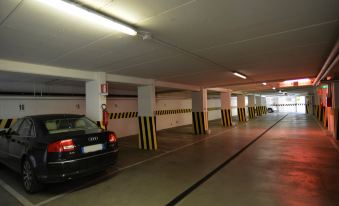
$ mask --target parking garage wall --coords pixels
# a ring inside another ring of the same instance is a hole
[[[85,112],[85,102],[83,97],[42,97],[22,96],[18,97],[12,96],[2,96],[0,99],[0,119],[5,119],[18,118],[29,115],[50,114],[57,113],[61,113],[84,114]]]
[[[0,96],[0,119],[9,119],[18,118],[29,115],[62,113],[85,114],[86,109],[84,97],[48,97],[34,96],[36,97],[28,96]],[[177,113],[173,114],[157,115],[157,130],[161,130],[180,126],[192,124],[192,117],[190,112],[182,113]],[[108,128],[116,132],[119,138],[121,137],[138,134],[138,123],[137,118],[132,117],[130,118],[125,118],[111,119],[109,122]],[[110,113],[124,113],[137,112],[137,98],[107,98],[107,105]],[[157,99],[156,102],[157,103],[156,110],[168,110],[191,109],[192,104],[192,100],[187,98],[185,99],[165,98],[167,99]],[[208,99],[209,115],[209,120],[212,120],[221,118],[220,111],[220,99]]]

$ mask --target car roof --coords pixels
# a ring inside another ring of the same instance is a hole
[[[43,115],[37,115],[25,116],[34,120],[46,120],[55,119],[72,118],[77,118],[82,117],[85,115],[69,114],[47,114]]]

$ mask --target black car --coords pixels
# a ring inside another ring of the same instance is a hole
[[[101,171],[105,169],[116,162],[118,151],[117,139],[115,134],[100,128],[93,122],[84,116],[80,115],[57,114],[55,115],[48,115],[30,116],[19,119],[11,128],[6,131],[1,131],[0,136],[0,162],[22,175],[22,180],[25,190],[30,193],[36,192],[41,189],[43,183],[51,183],[60,182]]]
[[[269,113],[273,113],[275,111],[271,108],[268,108],[267,111]]]

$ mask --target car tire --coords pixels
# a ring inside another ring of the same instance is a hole
[[[38,182],[38,181],[34,172],[33,166],[30,160],[26,158],[25,158],[22,164],[22,180],[23,186],[26,192],[31,193],[35,193],[42,189],[42,184]]]

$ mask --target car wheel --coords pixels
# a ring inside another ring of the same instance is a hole
[[[28,159],[26,159],[23,161],[22,168],[22,182],[25,190],[29,193],[34,193],[39,191],[42,187],[42,185],[38,182],[34,173],[33,167],[31,163]]]

